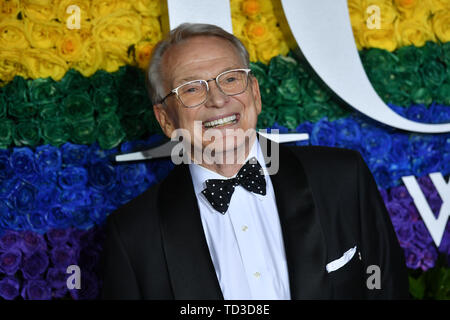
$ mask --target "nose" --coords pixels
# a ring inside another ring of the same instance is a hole
[[[224,106],[229,101],[230,97],[225,94],[221,91],[217,85],[216,81],[212,80],[208,82],[209,87],[209,91],[205,105],[207,107],[213,107],[220,108]]]

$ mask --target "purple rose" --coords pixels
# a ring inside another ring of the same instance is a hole
[[[392,223],[399,226],[406,224],[411,223],[410,213],[409,212],[408,208],[401,204],[401,203],[393,201],[391,201],[386,204],[386,207],[391,217]]]
[[[0,280],[0,297],[1,297],[6,300],[12,300],[16,298],[19,294],[19,291],[20,285],[18,281],[15,277],[8,277],[8,276]]]
[[[18,269],[22,259],[22,254],[19,250],[15,249],[10,249],[9,251],[3,252],[0,256],[0,270],[5,273],[9,275],[14,275]]]
[[[404,252],[405,254],[406,264],[408,268],[413,269],[417,269],[420,267],[422,255],[421,255],[420,251],[416,250],[412,250],[414,249],[411,247],[410,248],[406,248]]]
[[[69,290],[72,297],[76,300],[90,300],[98,298],[99,294],[99,281],[94,273],[87,271],[83,271],[81,278],[81,289],[73,289]]]
[[[70,229],[52,229],[47,232],[47,238],[51,245],[54,246],[66,243],[68,240],[72,230]]]
[[[422,246],[425,245],[429,244],[433,242],[433,240],[430,234],[423,221],[420,220],[413,223],[413,228],[415,236],[415,242],[421,244]]]
[[[91,270],[96,267],[99,261],[99,253],[95,250],[94,249],[89,247],[85,247],[80,250],[79,257],[79,265],[84,269]]]
[[[448,225],[446,231],[445,229],[444,234],[439,247],[439,252],[441,252],[448,255],[450,259],[450,225]]]
[[[67,288],[66,283],[69,274],[66,273],[66,267],[59,267],[55,268],[49,268],[47,274],[46,279],[49,284],[51,287],[56,289]]]
[[[420,266],[423,271],[427,271],[429,269],[434,267],[437,259],[438,254],[437,254],[436,250],[433,246],[429,246],[428,249],[423,252],[423,256],[421,266]]]
[[[24,299],[33,300],[50,300],[51,298],[51,289],[47,282],[43,280],[29,280],[23,286],[21,294]]]
[[[71,247],[67,245],[60,245],[55,247],[51,250],[50,257],[51,255],[51,260],[55,266],[60,267],[66,267],[74,263],[75,261],[75,250]]]
[[[440,209],[443,202],[437,191],[433,192],[426,197],[428,203],[433,213],[436,218],[439,216]]]
[[[24,258],[23,262],[22,271],[24,278],[29,279],[35,279],[40,277],[43,272],[47,269],[49,262],[48,256],[47,256],[46,252],[42,251],[36,251],[31,255]]]
[[[386,204],[389,200],[389,196],[388,192],[384,189],[382,189],[378,188],[379,193],[382,198],[384,203]]]
[[[414,200],[410,196],[409,192],[405,186],[399,186],[394,188],[393,187],[390,191],[390,194],[393,200],[400,201],[410,202]]]
[[[402,247],[405,247],[406,245],[414,236],[413,230],[410,224],[406,224],[398,226],[395,229],[398,239]]]
[[[5,233],[0,239],[0,249],[5,251],[9,249],[18,248],[20,248],[22,240],[22,238],[19,232],[9,230],[5,232]]]
[[[47,250],[47,245],[45,240],[43,236],[37,233],[35,233],[31,231],[26,231],[22,233],[23,240],[22,244],[22,248],[23,252],[29,255],[38,250],[43,251]]]

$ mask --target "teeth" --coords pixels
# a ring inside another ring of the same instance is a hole
[[[236,115],[231,115],[233,116],[226,117],[219,119],[207,122],[204,122],[204,126],[210,128],[210,127],[214,127],[218,125],[221,125],[230,123],[236,120]]]

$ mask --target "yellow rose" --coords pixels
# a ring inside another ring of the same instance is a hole
[[[73,61],[79,59],[80,56],[83,50],[83,43],[79,34],[75,32],[71,32],[69,31],[64,34],[56,43],[56,47],[58,55],[66,61],[68,62]]]
[[[413,19],[398,19],[395,24],[395,31],[397,40],[400,46],[413,45],[419,47],[424,45],[426,41],[430,40],[435,41],[435,37],[430,23],[426,21]]]
[[[364,0],[363,11],[364,16],[363,21],[364,24],[368,25],[368,21],[374,21],[370,18],[373,18],[376,13],[371,9],[368,13],[368,8],[373,5],[378,7],[380,15],[381,29],[389,29],[394,21],[398,17],[398,13],[396,9],[392,4],[392,0]]]
[[[242,15],[241,7],[242,7],[243,0],[230,0],[230,5],[231,15]]]
[[[24,18],[32,19],[32,20],[44,22],[48,22],[56,18],[55,0],[44,0],[40,1],[32,0],[22,0],[23,8],[23,14]]]
[[[103,59],[101,63],[100,68],[105,70],[108,72],[113,72],[117,71],[119,67],[127,64],[131,64],[133,62],[133,58],[128,52],[128,48],[129,48],[126,44],[118,42],[107,41],[103,41],[99,43],[103,53]]]
[[[146,16],[158,17],[161,16],[161,1],[147,0],[134,0],[133,2],[133,6],[136,11],[141,15]]]
[[[241,41],[247,50],[249,54],[249,60],[253,62],[254,62],[258,61],[257,56],[256,48],[254,44],[253,44],[246,38],[240,38]]]
[[[450,10],[450,0],[430,0],[430,3],[431,11],[433,14],[441,10]]]
[[[142,17],[131,11],[120,10],[107,16],[102,17],[93,21],[93,29],[92,31],[94,39],[100,42],[115,42],[129,45],[138,42],[141,38],[141,29]]]
[[[113,13],[118,10],[130,10],[132,7],[132,1],[109,0],[96,0],[92,2],[90,9],[90,13],[89,15],[92,19],[96,19]]]
[[[69,19],[69,25],[74,21],[73,17],[76,17],[77,11],[70,10],[67,14],[67,9],[71,6],[77,6],[79,9],[79,19],[80,27],[83,27],[83,23],[87,21],[92,20],[93,17],[90,16],[90,5],[91,1],[87,0],[59,0],[56,11],[56,15],[59,21],[66,26]],[[95,2],[97,1],[92,1]]]
[[[271,40],[256,44],[256,49],[258,61],[260,61],[266,64],[275,56],[281,54],[280,50],[280,46],[279,42],[275,39],[271,39]]]
[[[389,28],[381,29],[370,29],[364,28],[360,34],[359,40],[361,45],[365,48],[378,48],[387,50],[391,52],[397,48],[397,41],[395,36],[395,32],[393,27]]]
[[[401,14],[403,18],[407,18],[416,17],[416,18],[423,17],[428,18],[431,13],[431,4],[429,0],[394,0],[395,5]]]
[[[67,63],[60,57],[57,54],[53,49],[29,49],[23,52],[23,59],[31,77],[34,78],[42,78],[51,77],[53,80],[58,81],[62,78],[68,69]]]
[[[23,24],[20,20],[14,19],[7,19],[0,22],[0,49],[24,49],[30,46],[24,33],[24,29]]]
[[[246,37],[253,43],[256,45],[257,44],[266,41],[270,38],[270,33],[267,27],[267,24],[262,22],[253,21],[249,21],[246,25],[245,30]]]
[[[359,0],[348,0],[347,4],[349,12],[349,14],[352,26],[357,26],[359,27],[364,22],[364,18],[365,12],[364,14],[365,9],[362,4],[363,3]]]
[[[15,75],[20,74],[18,73],[27,74],[28,72],[23,62],[22,55],[20,50],[0,50],[0,84],[5,84],[13,79]]]
[[[156,43],[163,38],[162,37],[161,25],[158,19],[154,17],[150,16],[145,16],[143,17],[142,18],[142,22],[140,26],[141,34],[141,39],[151,41],[152,43]]]
[[[442,42],[449,42],[450,40],[450,10],[440,10],[442,11],[437,11],[434,15],[432,19],[432,24],[433,30],[438,39]]]
[[[233,34],[240,39],[244,37],[245,37],[245,25],[247,21],[247,19],[235,16],[232,16],[232,24]]]
[[[8,1],[1,1],[0,4],[0,21],[11,18],[16,18],[19,13],[21,9],[21,5],[19,0],[12,0]]]
[[[83,76],[88,77],[92,75],[100,68],[101,64],[104,59],[103,52],[98,42],[97,42],[90,38],[84,45],[81,53],[78,60],[74,61],[70,63],[70,67],[80,72]]]
[[[154,46],[155,45],[148,41],[140,41],[135,47],[135,60],[139,68],[146,70],[149,64],[151,56]]]
[[[24,31],[25,35],[31,46],[35,48],[46,49],[53,47],[60,37],[62,37],[63,31],[61,27],[61,24],[55,21],[49,22],[38,22],[31,19],[24,19]]]

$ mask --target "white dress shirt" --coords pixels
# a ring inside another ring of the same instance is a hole
[[[227,212],[223,215],[214,209],[201,192],[206,186],[204,182],[208,179],[230,179],[197,164],[190,164],[189,167],[200,211],[201,219],[209,250],[224,299],[229,300],[250,300],[254,299],[267,300],[273,299],[282,300],[290,299],[289,281],[282,234],[274,192],[270,177],[267,172],[263,155],[258,140],[255,140],[246,161],[254,155],[265,171],[266,187],[266,195],[259,195],[249,191],[238,184],[235,189]]]

